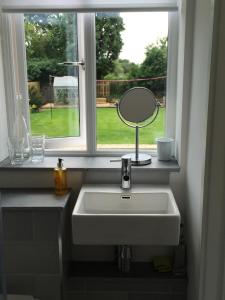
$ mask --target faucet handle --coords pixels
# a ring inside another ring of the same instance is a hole
[[[121,158],[122,164],[122,169],[123,167],[127,169],[131,167],[132,163],[131,158],[127,158],[123,157]]]
[[[131,158],[127,157],[122,157],[119,159],[111,159],[110,162],[121,162],[122,164],[122,168],[124,167],[126,168],[130,168],[128,167],[132,166],[132,162]]]
[[[122,162],[125,162],[129,164],[130,163],[131,165],[131,158],[129,157],[121,157]]]

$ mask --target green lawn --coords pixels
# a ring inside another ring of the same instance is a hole
[[[79,111],[71,108],[59,108],[57,109],[53,109],[51,118],[51,110],[45,110],[38,113],[31,113],[31,120],[32,134],[37,135],[44,134],[48,137],[55,137],[78,136],[79,132],[78,124],[79,124]],[[135,129],[129,127],[122,123],[118,116],[115,108],[97,108],[97,144],[133,144],[135,136]],[[140,144],[155,144],[155,138],[164,135],[165,121],[164,123],[165,112],[165,108],[160,108],[159,114],[154,123],[140,130]]]
[[[52,109],[52,116],[51,114],[51,110],[49,109],[34,113],[31,113],[31,124],[32,134],[37,135],[45,134],[47,138],[48,137],[56,137],[75,136],[79,136],[79,111],[71,108],[60,108],[56,109]]]
[[[97,144],[134,144],[135,140],[135,129],[131,128],[126,125],[120,120],[118,116],[115,108],[97,108]],[[140,140],[140,144],[155,144],[155,138],[164,135],[164,114],[165,110],[161,108],[158,116],[154,123],[144,128],[140,129],[140,134],[139,138]]]

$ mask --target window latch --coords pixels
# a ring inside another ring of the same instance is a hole
[[[85,69],[85,63],[83,59],[81,61],[77,61],[73,62],[69,61],[58,63],[58,65],[65,66],[70,66],[77,67],[81,66],[84,71]]]

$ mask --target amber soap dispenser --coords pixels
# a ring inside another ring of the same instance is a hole
[[[57,167],[54,170],[54,174],[55,190],[55,194],[58,195],[64,195],[66,194],[68,189],[67,188],[67,170],[63,165],[63,159],[59,158],[58,159]]]

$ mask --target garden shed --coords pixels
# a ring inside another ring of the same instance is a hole
[[[78,84],[78,77],[72,76],[64,76],[62,77],[54,77],[53,87],[54,93],[54,100],[55,104],[64,105],[74,105],[78,104],[79,95]]]

